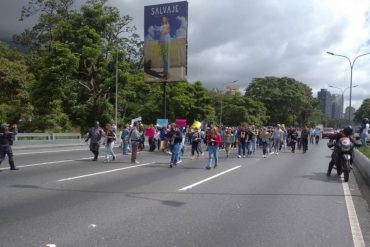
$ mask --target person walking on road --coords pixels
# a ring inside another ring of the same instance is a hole
[[[306,152],[308,148],[308,141],[310,133],[310,132],[306,125],[302,130],[301,134],[301,138],[303,153],[307,153]]]
[[[235,140],[235,137],[230,127],[227,127],[225,132],[224,133],[222,137],[222,140],[224,143],[226,155],[226,156],[228,159],[230,155],[230,151],[231,147]]]
[[[179,164],[180,162],[181,164],[180,155],[182,144],[183,138],[183,134],[182,132],[176,124],[172,124],[171,129],[171,153],[170,168]]]
[[[89,144],[90,150],[94,155],[93,161],[97,161],[98,160],[100,145],[101,139],[104,134],[104,132],[100,126],[100,124],[97,120],[94,127],[90,129],[86,137],[85,142],[88,142],[89,138],[90,140],[90,146]]]
[[[194,128],[194,130],[192,131],[190,136],[192,148],[191,151],[191,155],[192,155],[191,159],[194,159],[195,157],[195,152],[197,152],[197,159],[199,156],[199,147],[198,147],[200,142],[202,141],[201,134],[198,128]]]
[[[213,157],[214,159],[214,166],[212,167],[216,168],[218,164],[219,157],[218,156],[218,151],[221,140],[221,137],[219,133],[218,132],[217,127],[212,127],[212,128],[208,134],[207,137],[207,142],[209,154],[208,164],[206,167],[206,169],[211,169],[211,168],[213,161]]]
[[[238,158],[241,158],[242,153],[244,158],[245,157],[246,151],[246,146],[248,135],[248,133],[245,126],[241,126],[238,132],[238,151]]]
[[[121,136],[122,144],[123,155],[128,155],[129,147],[129,135],[130,133],[129,126],[130,125],[126,124],[124,130],[123,128]]]
[[[368,118],[364,118],[360,129],[360,137],[362,146],[367,146],[367,141],[369,130],[370,126],[369,128],[369,120]]]
[[[271,138],[271,134],[267,131],[267,128],[263,128],[261,133],[260,134],[261,144],[262,142],[263,157],[266,158],[267,156],[268,151],[267,149]]]
[[[116,158],[116,156],[113,150],[115,141],[116,139],[116,135],[113,130],[111,125],[107,123],[106,127],[105,138],[106,136],[105,145],[105,157],[104,162],[109,162],[110,160],[110,155],[112,155],[112,159],[115,160]]]
[[[13,125],[10,130],[8,124],[3,124],[1,125],[0,134],[0,166],[3,161],[5,158],[7,154],[8,158],[8,161],[10,166],[10,170],[19,170],[19,169],[15,167],[12,149],[11,146],[13,143],[13,137],[18,134],[17,125]]]
[[[130,132],[129,136],[129,140],[131,143],[131,163],[136,163],[136,164],[140,163],[135,159],[137,159],[137,155],[138,147],[140,143],[140,137],[141,137],[138,129],[139,125],[139,123],[137,122],[135,122],[131,131]]]
[[[280,127],[280,125],[277,125],[275,129],[272,134],[274,148],[274,152],[277,156],[278,155],[280,148],[281,144],[282,146],[284,134]]]

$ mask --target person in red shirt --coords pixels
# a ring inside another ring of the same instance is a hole
[[[213,157],[214,159],[214,166],[212,167],[216,168],[218,164],[219,157],[218,156],[218,150],[220,145],[221,139],[221,137],[218,131],[217,127],[212,127],[212,129],[208,132],[207,137],[207,142],[209,154],[208,164],[206,167],[206,169],[211,169],[211,166],[213,162]]]

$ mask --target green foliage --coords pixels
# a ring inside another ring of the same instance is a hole
[[[262,103],[255,100],[247,96],[233,95],[214,95],[220,99],[216,101],[216,105],[217,113],[222,121],[222,125],[233,126],[237,126],[244,123],[262,125],[267,122],[266,108]],[[222,120],[221,117],[221,99],[222,101]],[[219,103],[217,108],[218,101]]]
[[[22,119],[22,127],[28,130],[51,131],[69,131],[76,127],[84,133],[97,119],[103,124],[114,121],[114,109],[116,97],[116,78],[118,83],[118,124],[128,123],[133,118],[141,116],[144,123],[155,123],[157,118],[163,118],[163,86],[159,83],[147,83],[143,81],[143,43],[135,32],[136,28],[131,25],[132,20],[131,16],[121,16],[117,8],[106,6],[106,0],[89,0],[78,9],[73,9],[76,0],[29,0],[29,4],[22,9],[22,20],[34,15],[39,15],[38,24],[13,38],[16,42],[27,47],[28,51],[24,60],[23,55],[0,44],[0,80],[2,88],[0,92],[0,120],[18,122]],[[186,118],[190,124],[195,120],[204,120],[218,122],[221,117],[221,98],[222,100],[222,123],[230,126],[245,123],[260,125],[280,122],[288,125],[298,123],[308,123],[313,124],[322,120],[322,116],[317,112],[318,102],[312,98],[311,89],[306,85],[291,78],[264,77],[254,79],[248,88],[245,95],[220,95],[210,92],[198,81],[194,83],[183,82],[167,83],[167,117],[171,123],[177,118]]]
[[[14,49],[9,48],[5,43],[0,42],[0,114],[0,122],[19,123],[20,120],[29,119],[32,108],[29,102],[28,88],[33,79],[33,75],[27,71],[27,66],[23,56],[21,53]]]
[[[355,119],[354,117],[355,122],[360,123],[362,122],[363,118],[369,118],[370,120],[370,98],[366,98],[362,103],[360,107],[355,113]]]
[[[267,115],[270,115],[270,124],[283,123],[289,126],[290,125],[303,125],[314,121],[311,117],[314,112],[318,107],[319,102],[312,97],[312,89],[306,85],[291,78],[285,77],[280,78],[274,77],[266,77],[264,78],[255,78],[246,90],[246,95],[263,103],[267,109]]]
[[[370,159],[370,148],[369,147],[365,147],[363,146],[359,148],[359,151],[363,153],[364,155]]]

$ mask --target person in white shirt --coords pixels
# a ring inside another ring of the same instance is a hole
[[[369,129],[369,120],[368,118],[364,118],[363,121],[362,126],[361,124],[360,134],[362,146],[367,146],[367,141]]]
[[[278,155],[278,154],[280,147],[281,144],[283,140],[283,131],[281,129],[280,125],[278,125],[273,132],[272,135],[273,142],[275,154]]]

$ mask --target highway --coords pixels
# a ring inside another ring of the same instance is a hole
[[[218,246],[223,247],[250,246],[254,247],[265,246],[320,246],[355,247],[370,246],[370,215],[368,206],[359,189],[352,172],[349,183],[344,183],[335,175],[327,177],[326,172],[331,152],[326,146],[326,140],[316,145],[310,145],[307,153],[283,151],[277,155],[271,155],[262,159],[262,150],[258,149],[251,157],[238,159],[234,148],[231,157],[227,159],[224,152],[220,152],[220,163],[216,169],[205,170],[208,153],[198,159],[191,160],[189,145],[179,166],[170,169],[169,164],[170,157],[167,153],[142,151],[138,156],[139,164],[130,164],[130,156],[123,156],[116,147],[117,159],[109,163],[103,163],[104,149],[99,160],[94,162],[87,146],[24,149],[18,148],[14,151],[16,164],[21,170],[11,172],[5,159],[0,169],[0,247],[7,247],[55,247],[89,247],[202,246]]]

